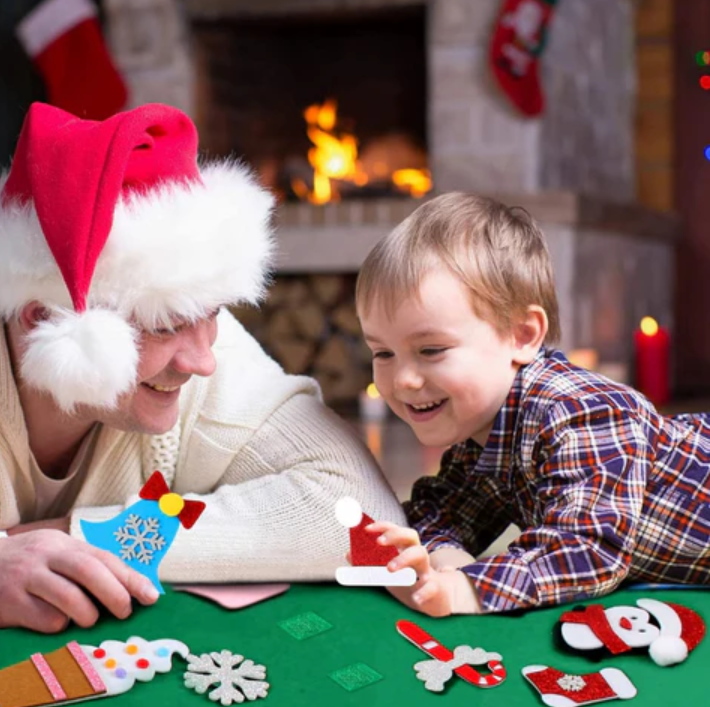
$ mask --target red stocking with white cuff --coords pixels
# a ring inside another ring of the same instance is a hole
[[[85,119],[103,120],[124,108],[127,100],[127,89],[111,58],[99,25],[96,6],[90,0],[43,0],[22,19],[16,30],[17,38],[43,78],[50,104]]]
[[[545,46],[546,35],[552,18],[557,0],[504,0],[495,26],[490,49],[490,58],[491,68],[496,79],[501,88],[515,106],[525,115],[531,117],[540,114],[544,107],[544,98],[539,75],[539,61]]]
[[[624,672],[615,668],[606,668],[594,673],[589,673],[581,675],[564,673],[552,667],[541,665],[531,665],[522,669],[523,676],[539,691],[543,702],[551,707],[573,707],[616,699],[629,699],[637,695],[637,691]]]

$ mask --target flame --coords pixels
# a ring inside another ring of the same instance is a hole
[[[651,316],[643,317],[640,323],[640,328],[643,333],[647,336],[655,336],[659,329],[658,323]]]
[[[367,182],[367,177],[359,169],[357,161],[358,152],[356,136],[348,133],[337,134],[335,130],[337,122],[337,101],[328,98],[322,105],[314,104],[305,109],[303,114],[307,124],[307,134],[314,146],[308,151],[308,160],[314,170],[313,189],[309,190],[302,181],[294,180],[292,186],[297,196],[316,204],[323,204],[332,201],[338,201],[340,196],[332,180],[351,182],[361,186]]]
[[[337,100],[328,99],[322,104],[314,104],[307,107],[303,113],[307,126],[307,135],[313,144],[308,153],[308,160],[314,171],[312,190],[300,179],[292,179],[292,188],[298,198],[320,205],[341,200],[337,182],[351,183],[361,188],[370,182],[370,176],[380,180],[391,179],[397,188],[408,193],[415,198],[419,198],[431,190],[431,176],[428,170],[410,169],[402,169],[392,172],[385,163],[378,163],[378,171],[374,174],[370,175],[363,170],[358,158],[358,141],[354,134],[336,131],[338,121]]]
[[[403,191],[406,191],[415,198],[420,198],[430,191],[432,187],[431,175],[429,170],[411,169],[401,169],[396,171],[392,175],[392,180],[395,185]]]

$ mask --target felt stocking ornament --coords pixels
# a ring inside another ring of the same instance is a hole
[[[631,699],[637,694],[636,688],[622,671],[615,668],[606,668],[595,673],[579,674],[567,674],[552,667],[541,665],[531,665],[522,669],[523,675],[539,692],[543,702],[551,707],[573,707],[616,699]]]
[[[90,0],[43,0],[26,15],[17,27],[16,34],[22,46],[37,68],[45,83],[49,103],[84,119],[103,120],[124,108],[127,97],[127,89],[112,61],[102,35],[98,21],[96,8]]]
[[[490,50],[491,68],[500,86],[515,106],[526,116],[535,116],[541,113],[544,107],[544,99],[539,74],[539,62],[545,43],[547,33],[557,0],[503,0],[502,7],[495,25]]]

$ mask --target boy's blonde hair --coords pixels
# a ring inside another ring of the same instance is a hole
[[[529,214],[521,207],[508,207],[493,199],[464,193],[454,192],[442,195],[422,205],[376,245],[366,258],[358,276],[356,288],[356,304],[359,312],[368,313],[376,298],[381,299],[388,316],[392,316],[397,305],[406,297],[418,296],[420,284],[424,276],[437,265],[444,265],[470,290],[473,309],[477,316],[494,326],[499,333],[509,333],[516,318],[525,314],[529,305],[538,305],[545,310],[548,320],[547,344],[555,344],[560,338],[559,314],[552,266],[543,233]]]

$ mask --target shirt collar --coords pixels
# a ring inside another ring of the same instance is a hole
[[[514,452],[514,442],[519,419],[521,414],[521,404],[526,393],[532,383],[545,365],[545,360],[550,354],[549,350],[541,348],[530,363],[520,367],[517,372],[505,401],[495,417],[492,428],[484,448],[471,439],[466,443],[476,445],[480,454],[476,470],[484,473],[499,474],[510,469]]]

